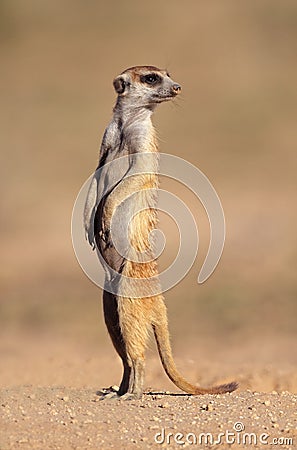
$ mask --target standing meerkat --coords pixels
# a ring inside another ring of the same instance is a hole
[[[176,386],[187,393],[196,395],[209,393],[216,394],[231,392],[237,388],[236,382],[208,388],[197,387],[184,379],[177,370],[173,357],[170,343],[166,308],[162,294],[149,296],[144,286],[142,294],[140,285],[133,295],[133,285],[128,289],[127,280],[158,280],[157,264],[149,240],[150,232],[156,228],[157,222],[156,209],[158,181],[158,150],[155,132],[150,118],[158,104],[175,98],[181,90],[181,86],[172,80],[166,71],[153,66],[135,66],[126,70],[113,80],[113,85],[118,95],[112,119],[105,131],[100,151],[99,165],[90,186],[84,213],[85,228],[90,244],[95,247],[106,272],[106,288],[103,293],[103,305],[105,322],[113,344],[123,363],[123,375],[119,390],[109,392],[105,397],[138,398],[142,395],[144,380],[145,352],[150,330],[153,330],[162,364],[168,376]],[[112,232],[112,218],[117,214],[118,224],[125,220],[127,215],[132,218],[128,228],[129,244],[124,255],[116,247],[114,240],[122,236],[114,236]],[[146,171],[134,174],[137,161],[133,156],[141,154],[150,156],[145,161]],[[147,257],[134,260],[135,252]],[[126,201],[134,193],[138,193],[136,200]],[[97,200],[100,188],[104,195]],[[120,162],[115,168],[111,163]],[[119,159],[125,156],[129,158]]]

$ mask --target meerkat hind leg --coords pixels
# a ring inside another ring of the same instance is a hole
[[[129,360],[131,361],[132,369],[130,374],[129,387],[127,392],[122,399],[140,398],[143,391],[145,367],[145,352],[148,336],[148,330],[150,323],[149,318],[149,310],[147,315],[144,313],[146,300],[142,299],[120,299],[119,315],[120,315],[121,328],[125,342],[125,346]]]
[[[105,398],[117,398],[127,393],[130,387],[133,369],[132,364],[127,354],[125,346],[119,324],[119,318],[117,305],[117,301],[116,296],[106,291],[104,291],[103,296],[103,305],[105,322],[110,336],[113,344],[122,361],[123,365],[123,375],[121,383],[118,391],[108,389],[106,394],[103,394]]]
[[[130,385],[128,391],[123,395],[118,398],[121,400],[129,400],[140,399],[142,395],[143,391],[144,377],[144,359],[139,359],[139,358],[132,362],[133,366],[133,370],[131,372],[130,381]]]

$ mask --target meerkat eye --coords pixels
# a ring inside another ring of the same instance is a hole
[[[157,74],[151,73],[152,74],[145,75],[141,77],[141,81],[150,85],[154,85],[161,82],[161,78]]]

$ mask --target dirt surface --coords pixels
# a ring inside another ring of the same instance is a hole
[[[297,372],[291,340],[262,338],[262,349],[258,341],[246,340],[244,349],[221,342],[209,338],[200,342],[196,338],[188,347],[176,352],[176,362],[183,374],[191,381],[204,386],[226,382],[236,379],[240,384],[239,389],[231,394],[221,395],[190,396],[182,393],[166,377],[156,353],[150,349],[147,356],[146,391],[141,400],[104,400],[99,390],[121,380],[121,365],[106,334],[99,342],[88,339],[84,335],[68,338],[56,332],[54,337],[46,333],[1,336],[0,350],[5,362],[0,374],[0,449],[90,449],[177,448],[184,446],[221,449],[258,448],[295,449],[297,444]],[[183,348],[176,344],[175,349]]]
[[[24,386],[1,390],[1,449],[30,448],[38,449],[51,448],[57,449],[112,448],[141,448],[191,446],[197,443],[196,448],[237,448],[241,446],[245,448],[296,448],[297,434],[296,426],[297,416],[297,396],[287,392],[266,394],[247,391],[223,395],[208,395],[201,397],[173,394],[168,392],[146,393],[141,400],[124,401],[114,400],[102,400],[95,389],[71,389],[64,387],[43,387]]]

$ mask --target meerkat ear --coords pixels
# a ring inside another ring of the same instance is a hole
[[[122,95],[124,94],[126,90],[129,85],[129,83],[126,76],[124,75],[120,75],[114,79],[113,84],[114,88],[117,93],[117,94]]]

